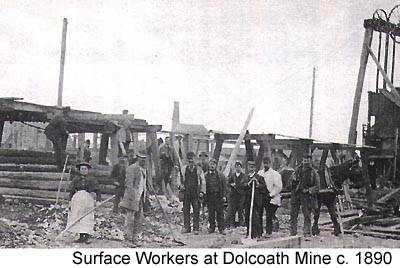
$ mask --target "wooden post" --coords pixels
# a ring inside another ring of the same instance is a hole
[[[83,151],[85,144],[85,133],[78,133],[78,152],[77,157],[78,161],[82,161],[83,159]]]
[[[264,158],[265,148],[264,141],[262,140],[258,140],[256,141],[259,145],[259,149],[256,161],[256,170],[259,170],[261,167],[263,156]],[[247,170],[246,171],[247,173]]]
[[[63,86],[64,74],[65,56],[66,46],[66,42],[67,26],[68,22],[66,18],[64,18],[63,21],[63,27],[61,44],[61,48],[60,65],[59,81],[58,90],[58,98],[57,105],[61,107],[62,105]]]
[[[245,169],[246,174],[247,174],[248,168],[247,164],[249,160],[250,161],[254,161],[255,159],[254,155],[253,146],[251,143],[251,139],[249,138],[245,138],[244,141],[246,154],[244,159],[245,163],[243,163],[243,165]],[[246,134],[246,135],[250,135],[249,131],[247,129]]]
[[[93,149],[96,150],[98,149],[98,133],[93,133]]]
[[[348,140],[348,144],[356,144],[357,134],[357,127],[359,111],[361,99],[364,80],[368,58],[369,53],[368,52],[367,46],[371,46],[370,45],[372,41],[373,29],[369,27],[365,29],[364,38],[361,55],[360,60],[360,64],[357,81],[356,89],[354,97],[352,114],[349,133]]]
[[[314,66],[313,71],[312,88],[311,102],[310,111],[310,117],[309,134],[309,138],[313,137],[312,136],[313,126],[313,122],[314,104],[315,86],[315,79],[316,73],[316,69]]]
[[[149,182],[152,186],[153,184],[153,162],[155,162],[154,157],[152,154],[151,147],[152,140],[149,132],[146,132],[146,152],[148,157],[147,158],[147,171]]]
[[[110,159],[111,165],[113,165],[117,163],[118,161],[119,143],[118,140],[117,132],[113,132],[110,137],[111,145]]]
[[[320,166],[324,166],[326,163],[326,162],[328,155],[329,149],[323,149],[322,155],[320,161]]]
[[[397,175],[397,164],[398,146],[399,130],[400,129],[396,128],[395,133],[394,150],[394,166],[393,177],[393,181],[394,185],[398,186]]]
[[[360,148],[360,152],[362,164],[362,174],[364,181],[364,186],[366,190],[366,195],[367,203],[368,207],[372,207],[373,201],[372,192],[368,170],[367,165],[368,167],[368,155],[367,150],[366,148],[362,148],[361,150]]]
[[[0,147],[3,147],[1,146],[2,142],[3,132],[4,128],[4,124],[5,122],[4,121],[0,121]]]
[[[104,132],[101,136],[100,144],[99,155],[99,164],[105,165],[107,163],[106,161],[108,149],[109,141],[110,136],[108,134],[104,134]]]
[[[339,159],[337,155],[337,153],[335,149],[330,149],[330,152],[332,157],[334,161],[334,164],[337,165],[340,163]]]
[[[220,137],[218,136],[220,135],[215,134],[215,137],[214,137],[216,141],[215,150],[214,148],[213,158],[217,160],[218,163],[219,159],[222,149],[222,147],[224,140]]]
[[[156,180],[157,181],[161,179],[161,169],[159,159],[159,154],[157,138],[156,132],[148,132],[147,131],[146,136],[148,135],[149,137],[148,141],[146,138],[146,141],[150,142],[150,148],[152,156],[152,159],[154,163],[155,176]]]

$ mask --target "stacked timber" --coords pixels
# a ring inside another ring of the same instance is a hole
[[[69,196],[68,191],[71,177],[68,173],[64,174],[62,183],[60,183],[62,173],[50,172],[26,172],[0,171],[0,194],[9,199],[18,199],[27,200],[36,203],[53,203],[57,197],[57,192],[60,184],[60,188],[61,189],[59,197],[62,200],[68,200]],[[109,178],[109,170],[100,170],[92,169],[90,176],[94,177],[98,180],[103,199],[104,199],[112,195],[114,190],[113,182]]]
[[[57,168],[54,153],[50,152],[35,151],[29,150],[2,149],[1,149],[0,150],[0,171],[4,171],[37,172],[58,172]],[[69,159],[68,164],[73,164],[73,161],[76,157],[76,153],[67,152],[70,156]]]

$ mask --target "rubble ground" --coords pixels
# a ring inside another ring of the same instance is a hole
[[[59,206],[52,205],[46,206],[19,202],[15,200],[0,204],[0,248],[80,248],[84,247],[97,248],[116,248],[129,247],[133,246],[124,240],[123,230],[124,215],[111,213],[111,204],[96,211],[95,234],[91,239],[91,245],[73,243],[76,237],[74,234],[69,233],[55,241],[56,236],[63,231],[66,225],[68,212],[68,206],[66,202]],[[207,234],[207,219],[201,214],[201,235],[187,234],[181,234],[183,218],[180,206],[174,208],[168,207],[166,198],[160,196],[161,202],[170,221],[177,240],[184,242],[186,247],[197,248],[209,248],[236,247],[242,244],[241,239],[245,238],[246,229],[242,227],[227,230],[225,236],[217,233]],[[347,247],[351,248],[358,247],[366,248],[375,247],[400,247],[400,240],[385,239],[370,237],[354,234],[345,234],[344,239],[344,246],[342,237],[336,237],[331,234],[331,230],[322,229],[320,236],[312,237],[308,241],[302,240],[302,247],[309,248],[340,248]],[[152,248],[162,248],[181,247],[172,240],[167,223],[154,198],[150,197],[152,210],[145,212],[145,217],[142,224],[141,247]],[[289,220],[288,209],[284,207],[278,210],[278,216],[280,223],[280,230],[272,235],[271,239],[289,236]],[[299,234],[301,235],[303,217],[299,214]],[[328,220],[327,213],[321,212],[321,222]]]

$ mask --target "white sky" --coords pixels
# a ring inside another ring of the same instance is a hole
[[[317,65],[316,95],[314,125],[314,138],[344,142],[347,138],[364,31],[363,20],[371,17],[376,8],[390,9],[398,2],[385,0],[377,1],[287,1],[275,0],[233,1],[174,1],[170,0],[146,1],[61,1],[39,0],[21,4],[8,0],[1,0],[0,5],[0,96],[23,97],[25,101],[49,105],[56,105],[59,68],[60,46],[63,17],[68,18],[67,46],[63,104],[73,108],[120,114],[124,108],[153,124],[162,124],[165,130],[170,128],[174,100],[180,101],[181,122],[203,124],[208,128],[231,132],[239,132],[250,108],[256,108],[249,130],[253,133],[282,133],[304,137],[308,135],[312,72],[312,67]],[[361,136],[361,124],[366,123],[367,99],[366,90],[375,89],[375,68],[370,60],[363,93],[358,130]]]

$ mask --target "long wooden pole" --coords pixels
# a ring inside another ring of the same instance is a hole
[[[248,115],[240,134],[233,150],[231,154],[227,164],[223,173],[224,173],[225,176],[228,176],[232,165],[236,158],[242,141],[246,133],[246,131],[249,125],[254,112],[254,108],[252,108]]]
[[[55,239],[56,242],[60,236],[61,237],[64,234],[74,226],[85,217],[96,210],[97,209],[104,205],[106,203],[110,201],[115,198],[115,195],[112,196],[103,201],[98,205],[89,210],[74,221],[66,227],[66,229],[59,234]]]
[[[316,69],[314,66],[313,71],[312,88],[311,103],[310,110],[310,114],[309,131],[309,138],[311,138],[312,137],[313,125],[314,106],[315,86]]]
[[[394,165],[393,178],[393,182],[396,186],[397,184],[396,178],[397,164],[398,148],[399,129],[397,128],[396,127],[395,133],[394,150]]]
[[[57,105],[61,107],[62,105],[63,86],[64,74],[65,56],[66,46],[66,42],[67,26],[68,22],[66,18],[64,18],[63,21],[63,27],[61,44],[61,48],[60,65],[59,81],[58,88],[58,98]]]
[[[354,97],[352,114],[349,132],[348,141],[349,144],[356,144],[357,136],[357,127],[359,111],[364,80],[368,58],[369,52],[368,54],[367,46],[371,45],[373,32],[372,28],[366,28],[365,31],[364,38],[361,55],[360,60],[360,64],[357,81],[356,89]]]

